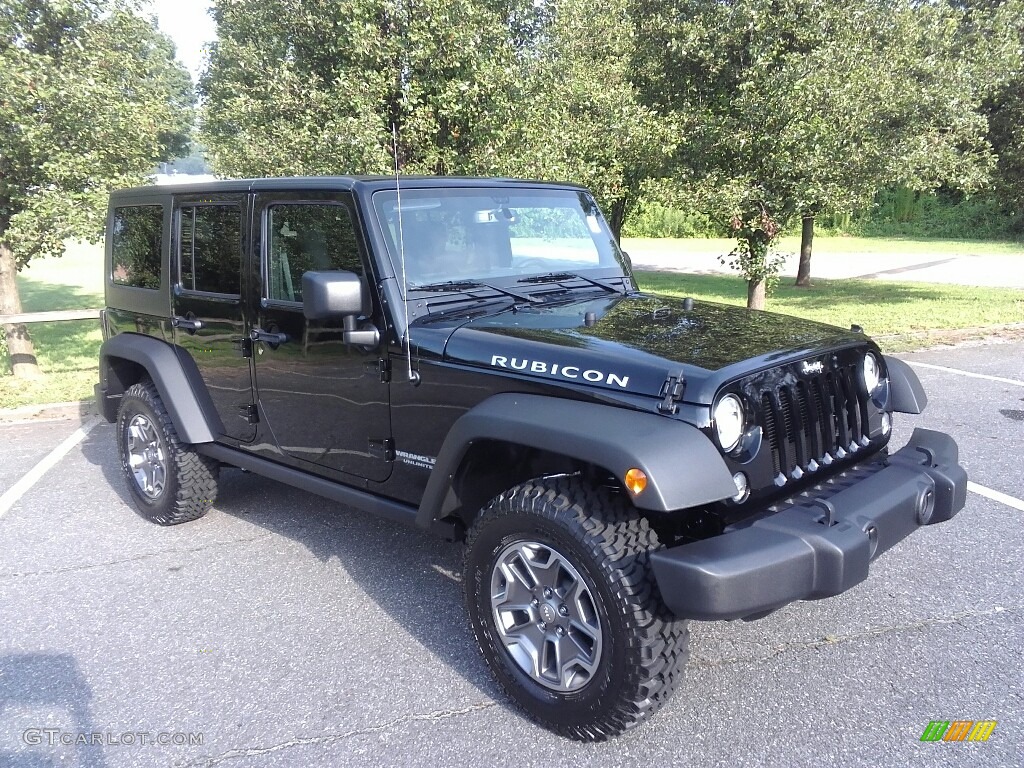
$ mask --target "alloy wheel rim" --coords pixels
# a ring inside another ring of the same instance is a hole
[[[551,546],[534,541],[517,541],[505,547],[496,559],[491,575],[490,596],[493,616],[498,635],[509,655],[522,672],[547,689],[564,693],[577,691],[587,685],[596,673],[602,653],[603,633],[593,594],[581,575],[566,556]]]
[[[128,467],[140,492],[149,499],[158,499],[165,489],[167,474],[166,455],[155,425],[145,414],[135,414],[128,424],[127,457]]]

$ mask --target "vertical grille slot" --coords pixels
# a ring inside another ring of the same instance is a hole
[[[784,416],[782,406],[778,394],[775,390],[769,390],[763,394],[763,401],[766,406],[765,414],[772,421],[774,438],[771,443],[773,451],[773,461],[776,474],[788,472],[791,453],[789,445],[787,421]]]
[[[819,433],[816,427],[816,419],[812,413],[812,406],[808,392],[808,382],[801,381],[796,384],[796,392],[803,449],[803,457],[802,464],[807,465],[811,459],[815,459],[820,456],[819,441]]]
[[[763,426],[763,435],[765,439],[770,447],[773,464],[773,471],[775,477],[781,472],[781,459],[779,453],[779,441],[775,411],[771,398],[768,393],[764,393],[761,399],[761,403]]]
[[[825,453],[833,454],[835,447],[835,424],[825,376],[821,375],[812,380],[811,384],[818,415],[817,423],[822,439],[821,450],[818,457],[823,457]]]
[[[788,477],[800,460],[798,456],[797,445],[797,433],[794,410],[790,390],[786,387],[779,387],[778,396],[782,418],[781,423],[782,433],[780,443],[784,444],[786,448],[785,459],[782,463],[782,472]]]
[[[828,391],[831,399],[835,425],[837,429],[837,448],[847,449],[850,443],[850,435],[846,405],[846,399],[840,373],[827,373]]]

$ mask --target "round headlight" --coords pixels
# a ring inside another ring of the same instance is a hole
[[[881,370],[878,360],[874,354],[869,352],[865,356],[863,363],[863,377],[867,392],[871,393],[877,388],[880,381]]]
[[[728,453],[736,448],[745,430],[745,420],[742,403],[736,395],[728,394],[720,399],[714,409],[713,416],[716,431],[719,443],[723,450]]]

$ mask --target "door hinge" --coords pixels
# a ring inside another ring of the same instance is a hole
[[[678,403],[682,398],[685,386],[685,380],[682,370],[676,375],[670,375],[663,384],[659,394],[663,399],[658,405],[658,410],[663,413],[674,415],[678,412]]]
[[[396,459],[394,441],[390,438],[384,439],[369,439],[369,452],[372,457],[388,461],[393,461]]]
[[[378,362],[378,368],[381,383],[387,383],[391,381],[392,375],[392,368],[390,358],[380,358]]]
[[[253,358],[253,341],[249,338],[240,338],[239,343],[240,352],[242,358]]]
[[[248,424],[255,424],[259,423],[258,407],[256,403],[252,403],[239,407],[239,413],[240,417],[246,420]]]

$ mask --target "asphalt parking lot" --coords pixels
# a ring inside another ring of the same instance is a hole
[[[1022,621],[1024,514],[1024,460],[1024,343],[937,349],[903,356],[914,364],[932,400],[924,416],[899,418],[893,442],[903,444],[915,425],[952,432],[976,490],[1004,493],[1002,501],[971,491],[965,510],[949,523],[921,530],[874,564],[869,580],[832,601],[796,604],[755,623],[692,623],[692,657],[682,689],[654,719],[617,740],[594,746],[565,741],[535,726],[507,705],[474,646],[462,604],[459,548],[238,470],[226,471],[216,509],[196,523],[160,529],[134,514],[118,470],[112,426],[97,424],[21,496],[0,505],[0,766],[199,766],[478,765],[899,766],[1019,766],[1024,749],[1024,625]],[[0,425],[0,494],[8,492],[81,425],[78,419]],[[997,720],[987,743],[922,743],[919,739],[930,720]],[[133,744],[60,744],[62,735],[80,733]]]

